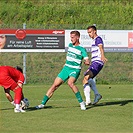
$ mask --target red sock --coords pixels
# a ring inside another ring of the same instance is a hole
[[[14,100],[15,104],[20,104],[22,97],[22,88],[18,87],[20,88],[15,89],[14,92],[15,93]]]

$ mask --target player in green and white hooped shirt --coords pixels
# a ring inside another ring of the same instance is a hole
[[[52,96],[54,92],[61,84],[67,80],[68,80],[68,84],[70,88],[71,88],[75,95],[77,99],[80,104],[81,110],[86,110],[85,104],[83,100],[82,99],[81,95],[76,85],[74,84],[78,78],[80,74],[82,61],[84,58],[84,63],[85,65],[89,65],[88,55],[87,54],[86,49],[81,46],[79,46],[80,44],[79,40],[80,36],[80,33],[77,31],[71,31],[70,35],[71,41],[72,43],[69,44],[67,56],[66,58],[66,62],[63,68],[56,78],[53,84],[49,89],[43,99],[40,105],[36,106],[37,110],[38,109],[44,108],[44,106],[47,102]]]

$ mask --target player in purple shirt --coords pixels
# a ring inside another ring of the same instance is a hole
[[[102,69],[104,64],[107,60],[104,55],[104,50],[103,41],[101,37],[97,35],[97,30],[95,26],[89,26],[87,29],[87,31],[91,39],[92,37],[93,41],[92,39],[91,54],[91,64],[87,70],[84,74],[83,84],[84,86],[84,94],[86,98],[86,105],[89,105],[91,103],[90,96],[90,86],[91,88],[94,92],[95,96],[94,102],[91,104],[95,105],[102,97],[99,93],[96,87],[96,85],[93,79],[101,70]]]

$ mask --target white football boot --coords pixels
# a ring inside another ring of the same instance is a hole
[[[85,102],[84,101],[80,103],[81,110],[86,110]]]
[[[41,109],[45,107],[43,106],[45,105],[41,104],[35,107],[37,109]]]
[[[22,113],[26,112],[26,111],[20,108],[21,109],[18,109],[14,108],[14,112],[17,113],[23,112]]]

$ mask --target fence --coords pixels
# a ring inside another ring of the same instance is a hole
[[[26,83],[29,84],[51,84],[54,80],[58,73],[61,69],[63,66],[65,62],[65,59],[66,53],[27,53],[26,56]],[[99,74],[97,77],[97,84],[132,84],[133,80],[133,53],[105,53],[106,57],[108,58],[108,62],[105,65],[103,69]],[[0,59],[0,64],[3,65],[9,65],[14,66],[18,65],[22,67],[23,67],[23,53],[0,53],[1,61]],[[87,67],[83,65],[82,68],[81,74],[77,82],[77,84],[81,84],[82,83],[83,75],[84,71],[88,68]]]

